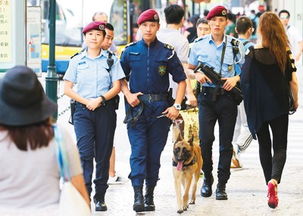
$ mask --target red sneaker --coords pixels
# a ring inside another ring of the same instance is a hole
[[[271,182],[269,182],[268,185],[268,196],[267,194],[268,200],[268,206],[272,208],[276,208],[278,205],[278,200],[279,202],[278,198],[277,189],[277,185],[276,185]]]

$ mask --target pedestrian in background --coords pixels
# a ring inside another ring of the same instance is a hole
[[[94,13],[92,17],[92,21],[95,22],[102,22],[107,23],[108,21],[108,15],[104,12],[98,11]]]
[[[239,37],[238,36],[235,29],[236,27],[236,15],[230,12],[226,14],[228,15],[227,16],[228,24],[227,23],[225,34],[228,35],[235,37]]]
[[[203,18],[199,18],[196,25],[197,33],[197,37],[200,38],[211,33],[210,27],[208,23],[207,19]]]
[[[288,126],[289,98],[289,91],[291,91],[294,101],[294,108],[298,108],[298,86],[294,61],[290,56],[290,48],[286,33],[282,24],[277,15],[271,12],[265,12],[260,18],[257,32],[259,40],[255,47],[246,57],[245,62],[242,68],[241,81],[241,88],[244,94],[245,107],[249,128],[254,138],[258,137],[260,159],[265,178],[266,183],[268,187],[268,205],[272,208],[276,208],[278,204],[278,200],[277,187],[281,180],[282,173],[286,160]],[[270,134],[271,129],[272,139]]]
[[[104,12],[95,12],[92,18],[92,21],[99,22],[107,23],[109,22],[108,15]],[[108,49],[112,52],[116,54],[117,52],[117,48],[113,42],[113,38],[112,37],[111,45]],[[110,30],[109,32],[106,30],[106,33],[108,33],[111,35],[114,35],[110,33],[114,33],[114,30]],[[110,26],[106,26],[106,29],[112,29],[111,28]],[[116,153],[112,153],[112,155],[111,157],[116,157],[113,154],[114,154]],[[107,40],[106,38],[105,36],[105,40]],[[112,26],[111,23],[110,25]],[[112,151],[114,152],[116,151]]]
[[[199,18],[199,16],[197,15],[193,15],[192,17],[188,18],[187,23],[188,25],[184,33],[184,36],[187,37],[189,43],[192,43],[197,37],[196,23]]]
[[[237,121],[236,122],[232,143],[234,148],[233,153],[231,168],[241,168],[242,164],[240,160],[240,153],[246,149],[247,149],[250,144],[252,141],[252,137],[249,130],[247,122],[246,115],[243,102],[241,102],[238,107]],[[242,49],[243,47],[242,53],[246,53],[247,52],[249,48],[254,46],[254,44],[249,40],[251,36],[253,31],[254,31],[252,22],[248,17],[244,16],[240,17],[239,17],[236,23],[236,33],[237,31],[239,41],[243,44]]]
[[[289,24],[290,15],[289,11],[285,10],[281,10],[279,13],[279,17],[286,31],[287,36],[290,43],[290,48],[291,50],[297,65],[302,65],[301,58],[303,50],[303,41],[302,36],[298,31],[295,26]]]
[[[108,52],[100,48],[106,34],[105,29],[105,23],[99,22],[92,22],[83,29],[87,49],[77,55],[71,59],[67,70],[64,77],[64,93],[68,96],[76,101],[75,112],[73,116],[78,149],[79,149],[87,191],[90,195],[92,191],[92,176],[94,168],[93,158],[96,162],[96,176],[94,181],[95,187],[95,192],[94,199],[96,211],[106,211],[107,207],[105,203],[105,194],[108,187],[107,183],[109,175],[109,161],[113,146],[113,140],[116,123],[115,100],[112,99],[120,92],[120,79],[124,78],[124,74],[119,61],[114,55],[113,58],[113,64],[109,73],[107,70],[109,67],[107,62],[108,56]],[[75,90],[72,88],[76,86]]]
[[[157,38],[162,42],[173,46],[176,53],[183,66],[184,70],[188,69],[187,68],[187,63],[189,51],[189,45],[188,41],[185,36],[181,34],[180,29],[182,28],[184,21],[184,16],[185,12],[183,8],[178,5],[174,4],[169,6],[164,9],[165,17],[167,25],[166,27],[159,30],[157,34]],[[194,94],[189,80],[187,78],[186,83],[186,93],[187,103],[192,106],[197,106],[197,100]],[[170,74],[170,89],[171,87],[173,92],[172,94],[174,99],[176,96],[178,83],[176,83],[172,80],[172,76]]]
[[[105,25],[105,29],[106,33],[105,37],[101,45],[101,48],[106,51],[107,51],[107,61],[108,63],[113,61],[113,55],[116,55],[111,51],[109,49],[112,47],[114,38],[114,28],[110,23],[106,23]],[[115,165],[116,157],[116,153],[115,149],[114,140],[113,141],[113,147],[110,159],[109,176],[108,184],[116,184],[121,183],[121,177],[119,177],[116,173]],[[119,102],[119,97],[117,94],[117,102]],[[111,67],[112,66],[108,65],[110,67],[108,69],[110,73]],[[116,125],[115,124],[114,130],[116,129]],[[117,104],[117,108],[118,110],[118,106]]]
[[[195,69],[200,63],[214,68],[215,72],[220,74],[225,81],[224,86],[212,84],[210,79],[202,72],[195,73],[196,80],[202,84],[202,88],[198,96],[199,108],[199,128],[200,146],[202,151],[203,165],[202,169],[204,173],[204,182],[200,192],[203,197],[210,197],[212,194],[212,185],[214,181],[212,173],[213,168],[212,151],[212,146],[215,139],[214,134],[214,128],[217,121],[219,122],[220,139],[219,143],[220,147],[220,155],[218,167],[218,183],[216,191],[216,200],[224,200],[228,199],[226,191],[226,184],[230,176],[230,165],[233,151],[232,140],[237,114],[237,104],[229,92],[240,80],[239,74],[241,73],[239,62],[241,61],[242,57],[239,51],[237,40],[230,36],[224,34],[225,28],[227,24],[227,9],[222,6],[215,6],[208,14],[207,19],[209,22],[211,34],[196,40],[191,49],[189,57],[189,69]]]
[[[25,66],[16,66],[7,71],[4,77],[0,82],[0,156],[1,160],[0,167],[0,208],[6,208],[15,210],[27,208],[35,209],[49,207],[53,206],[58,209],[60,194],[60,172],[56,154],[57,146],[54,136],[54,132],[51,120],[52,115],[57,111],[57,105],[47,98],[39,81],[35,73],[29,68]],[[68,131],[63,128],[59,127],[63,135],[62,145],[66,151],[71,182],[83,197],[89,206],[89,198],[84,183],[80,161],[79,154]]]
[[[108,60],[112,55],[117,53],[117,49],[114,43],[113,44],[114,36],[114,28],[112,24],[108,23],[108,17],[106,13],[104,12],[95,12],[92,18],[92,21],[102,22],[106,23],[105,28],[105,30],[106,34],[102,43],[101,48],[108,51]],[[113,147],[110,159],[109,176],[108,184],[116,184],[120,182],[121,178],[117,175],[116,174],[115,163],[116,157],[116,153],[114,144],[113,142]],[[114,130],[117,129],[115,125]]]
[[[122,81],[122,90],[126,98],[126,113],[138,113],[135,118],[128,122],[127,127],[128,135],[131,146],[131,153],[130,160],[131,172],[129,176],[131,180],[134,191],[134,201],[133,210],[137,212],[155,210],[154,197],[154,190],[159,178],[160,161],[160,157],[166,143],[171,121],[178,117],[186,86],[185,80],[186,78],[183,67],[174,50],[170,45],[164,44],[157,39],[156,34],[160,27],[158,14],[155,10],[150,9],[141,13],[137,22],[142,33],[143,39],[127,46],[121,56],[121,64],[129,82],[129,88],[126,80]],[[176,97],[174,105],[170,104],[168,92],[169,84],[169,74],[171,74],[174,81],[178,83]],[[144,198],[142,190],[144,182],[146,191]]]

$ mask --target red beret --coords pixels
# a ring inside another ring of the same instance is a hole
[[[148,21],[155,22],[159,22],[159,17],[157,12],[153,9],[149,9],[141,13],[139,17],[138,16],[137,24],[139,25],[143,23],[144,22]]]
[[[213,9],[211,9],[206,18],[208,20],[209,20],[216,16],[222,16],[226,17],[227,13],[227,9],[223,6],[218,6],[214,7]]]
[[[101,22],[97,22],[95,21],[88,24],[88,25],[84,27],[82,33],[84,34],[88,32],[88,31],[95,30],[105,31],[105,23]]]

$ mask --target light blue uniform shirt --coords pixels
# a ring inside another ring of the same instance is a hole
[[[225,78],[232,77],[241,73],[241,64],[244,63],[244,53],[242,53],[242,48],[243,44],[239,43],[239,50],[238,54],[234,57],[231,41],[233,39],[238,40],[226,34],[226,37],[221,44],[217,46],[213,40],[210,34],[196,40],[193,45],[191,49],[188,62],[192,65],[198,66],[199,62],[203,63],[209,66],[214,68],[214,70],[218,73],[220,72],[221,64],[221,58],[223,47],[225,42],[227,43],[221,72],[221,76]],[[215,85],[213,84],[204,83],[203,86],[208,87],[215,87]]]
[[[244,53],[248,52],[247,51],[250,47],[255,45],[255,44],[248,40],[247,39],[239,38],[238,40],[243,44],[242,48],[242,52]],[[245,42],[245,46],[244,44]]]
[[[108,51],[102,50],[99,56],[92,58],[88,56],[86,51],[82,52],[70,60],[68,68],[65,74],[63,79],[70,81],[76,85],[75,91],[81,96],[87,99],[90,98],[96,98],[104,94],[109,91],[112,86],[113,82],[125,77],[124,73],[119,60],[116,56],[112,55],[114,62],[109,73],[107,70],[109,67],[107,63]]]

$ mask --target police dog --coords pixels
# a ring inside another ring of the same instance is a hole
[[[190,130],[189,134],[191,134],[191,138],[188,140],[183,139],[182,132],[184,129],[184,124],[183,120],[175,120],[173,127],[173,143],[174,141],[173,150],[173,172],[175,183],[175,188],[176,192],[178,209],[177,213],[181,213],[187,210],[189,204],[195,204],[197,184],[200,176],[200,171],[202,167],[202,161],[201,150],[198,141],[194,141],[194,137],[192,132]],[[183,186],[184,193],[182,198],[181,185]],[[191,197],[189,203],[189,192],[191,186]]]

